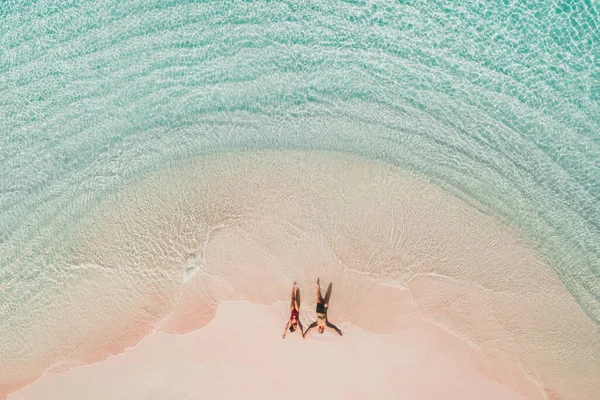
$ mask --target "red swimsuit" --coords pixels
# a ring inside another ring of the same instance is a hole
[[[296,321],[298,321],[298,318],[299,314],[297,310],[295,309],[294,308],[291,312],[290,322],[291,320],[292,322],[295,318]]]

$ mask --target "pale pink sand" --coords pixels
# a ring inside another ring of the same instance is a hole
[[[519,233],[429,183],[390,166],[344,155],[325,153],[267,152],[263,153],[219,155],[191,161],[155,175],[113,197],[72,230],[73,251],[58,264],[65,275],[55,281],[61,285],[56,293],[42,293],[48,305],[32,324],[25,320],[0,337],[0,397],[37,378],[42,372],[100,360],[124,350],[155,330],[167,332],[191,332],[210,322],[218,302],[241,300],[267,305],[288,299],[291,282],[298,279],[306,315],[313,312],[315,278],[320,275],[325,286],[334,281],[331,320],[352,324],[364,332],[340,343],[352,355],[385,338],[418,328],[419,336],[434,335],[436,345],[428,354],[442,354],[457,363],[462,385],[480,388],[477,377],[483,375],[532,399],[540,398],[538,385],[564,400],[594,400],[599,390],[600,362],[600,334],[590,319],[585,315],[544,260],[531,248]],[[279,339],[287,315],[278,315],[275,333],[265,327],[265,337]],[[417,383],[429,379],[438,364],[432,364],[412,377]],[[435,333],[422,319],[431,321],[462,339]],[[165,372],[165,378],[155,374],[153,380],[169,379],[173,372]],[[395,340],[385,348],[397,346]]]
[[[340,325],[346,334],[342,337],[331,334],[310,334],[304,341],[296,332],[283,340],[281,334],[288,312],[287,304],[279,303],[269,307],[243,302],[231,302],[220,305],[214,320],[205,328],[185,335],[153,334],[122,354],[92,365],[76,368],[61,374],[47,374],[33,384],[9,396],[8,400],[121,399],[289,399],[305,397],[339,399],[448,399],[499,400],[522,399],[524,394],[531,400],[544,399],[542,392],[521,383],[519,375],[510,386],[494,382],[494,376],[483,374],[473,366],[472,358],[480,358],[481,364],[487,364],[476,351],[469,350],[462,342],[432,324],[416,318],[395,334],[379,335],[367,333],[347,324]],[[507,375],[516,372],[505,368]]]

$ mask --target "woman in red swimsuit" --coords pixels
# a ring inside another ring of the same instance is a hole
[[[290,311],[291,313],[290,318],[287,323],[282,337],[285,339],[288,330],[288,328],[290,332],[295,332],[298,326],[300,327],[300,331],[302,334],[303,330],[302,324],[299,319],[299,303],[298,290],[296,286],[296,282],[294,282],[292,290],[291,297]]]

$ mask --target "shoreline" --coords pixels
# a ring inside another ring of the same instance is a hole
[[[12,385],[63,358],[96,362],[134,345],[157,328],[166,332],[190,332],[211,322],[218,302],[245,300],[251,303],[268,304],[288,298],[290,282],[297,278],[303,299],[310,305],[315,277],[320,276],[323,283],[334,282],[332,321],[344,321],[380,335],[408,326],[417,314],[472,344],[484,344],[491,358],[503,353],[509,362],[520,364],[543,386],[567,400],[584,398],[596,388],[587,379],[600,369],[591,355],[599,347],[595,328],[542,258],[524,238],[498,221],[421,179],[391,166],[343,155],[284,152],[222,155],[196,159],[163,171],[131,187],[103,204],[70,234],[75,245],[71,254],[61,254],[54,264],[69,266],[68,273],[46,300],[52,306],[30,331],[32,348],[24,357],[17,352],[4,354],[6,369],[1,386]],[[575,327],[581,341],[564,341]],[[389,305],[393,310],[377,316],[372,310]]]
[[[456,368],[464,373],[465,385],[480,390],[489,390],[489,398],[506,399],[513,398],[503,389],[493,388],[494,384],[508,389],[516,394],[535,400],[545,400],[543,389],[538,386],[537,394],[525,387],[511,387],[500,383],[496,377],[484,374],[475,361],[470,365],[466,362],[472,355],[461,359],[458,355],[463,353],[466,348],[471,347],[471,352],[479,352],[458,337],[424,320],[409,324],[404,331],[386,334],[375,334],[361,329],[346,322],[339,322],[338,326],[347,333],[341,338],[330,334],[318,335],[312,334],[303,341],[296,333],[282,340],[276,327],[284,326],[287,305],[282,301],[269,305],[255,304],[242,300],[224,302],[220,304],[213,320],[206,326],[188,333],[176,334],[157,331],[145,337],[136,345],[96,363],[75,367],[60,373],[48,372],[32,383],[19,390],[8,395],[7,400],[35,399],[42,394],[48,400],[64,398],[60,388],[72,390],[87,390],[86,385],[93,381],[97,386],[93,399],[117,395],[113,394],[99,394],[102,388],[109,388],[116,376],[126,380],[122,375],[138,369],[149,367],[147,363],[157,357],[161,360],[148,368],[148,374],[165,362],[172,368],[180,369],[184,366],[198,369],[194,378],[199,380],[202,373],[209,373],[205,367],[213,362],[216,368],[225,366],[224,370],[238,367],[224,365],[233,360],[248,365],[250,370],[266,366],[254,357],[247,357],[242,353],[238,359],[235,352],[217,344],[226,342],[235,349],[237,340],[241,352],[253,343],[257,343],[265,357],[279,349],[285,352],[287,348],[278,345],[291,346],[291,354],[303,368],[310,368],[311,360],[302,361],[296,358],[315,349],[328,354],[328,346],[333,346],[336,350],[334,354],[340,357],[346,356],[369,360],[368,354],[357,350],[356,344],[361,342],[364,349],[370,346],[376,351],[380,351],[382,345],[390,352],[404,355],[403,359],[395,360],[381,353],[378,357],[385,357],[381,371],[391,368],[399,368],[405,372],[424,363],[433,362],[427,368],[440,368],[439,373],[444,374]],[[240,318],[251,325],[247,328],[249,342],[236,329],[235,320]],[[187,348],[192,343],[211,354],[194,353],[193,357],[180,350]],[[332,385],[340,390],[339,398],[345,398],[342,382],[349,380],[345,374],[340,381]],[[427,355],[431,350],[428,345],[438,346],[442,356]],[[478,392],[468,396],[468,388],[455,389],[465,390],[463,398],[476,398],[482,394]],[[331,360],[325,363],[333,369],[344,367]],[[501,372],[517,378],[515,371],[507,369]],[[301,309],[301,319],[306,320],[306,310]],[[169,375],[169,370],[165,369],[157,375]],[[372,376],[361,375],[362,379],[378,379]],[[130,393],[131,398],[145,398],[134,393]],[[251,323],[252,315],[257,316],[258,321]],[[476,375],[483,377],[490,385],[485,384]],[[414,347],[422,349],[425,353],[415,352]],[[271,393],[269,387],[264,387],[265,394]],[[267,326],[264,330],[256,331],[263,324]],[[222,394],[216,386],[214,395]],[[171,391],[168,385],[159,390]],[[137,390],[145,391],[142,384]],[[390,389],[395,386],[391,383],[387,383]],[[277,368],[285,368],[285,362]],[[134,379],[141,379],[139,375],[134,375]],[[443,366],[455,365],[449,369]],[[345,343],[353,344],[345,348]],[[413,386],[412,390],[422,390]],[[348,369],[347,374],[355,373]],[[431,357],[435,361],[426,361]],[[373,363],[369,368],[376,368]]]

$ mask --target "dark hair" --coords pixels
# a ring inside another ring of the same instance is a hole
[[[289,328],[290,332],[294,332],[295,330],[295,325],[293,324],[291,324]]]

